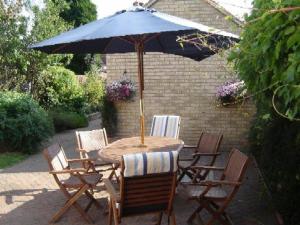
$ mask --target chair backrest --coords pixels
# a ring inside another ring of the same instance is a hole
[[[205,153],[214,153],[218,152],[223,136],[222,134],[214,134],[210,133],[202,132],[199,139],[196,151],[198,152]]]
[[[176,186],[178,151],[173,151],[171,152],[160,152],[144,153],[125,155],[122,158],[121,167],[120,190],[121,197],[120,208],[120,217],[126,216],[165,211],[170,214],[172,210],[173,199]]]
[[[152,121],[150,136],[169,137],[173,138],[178,139],[179,135],[181,118],[180,116],[168,115],[154,115]]]
[[[79,150],[83,150],[87,152],[98,150],[108,145],[108,142],[105,128],[101,129],[100,129],[88,131],[77,131],[75,132],[77,141],[78,148]]]
[[[224,171],[221,179],[228,181],[239,182],[241,182],[243,178],[247,167],[250,161],[249,157],[237,149],[233,149],[230,153],[228,162]]]
[[[70,167],[66,157],[65,153],[62,147],[58,144],[53,144],[44,150],[43,153],[48,163],[50,170],[62,170]]]

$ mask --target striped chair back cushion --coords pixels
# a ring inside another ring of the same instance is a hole
[[[180,116],[164,115],[154,115],[153,118],[151,127],[150,136],[168,137],[177,139],[179,135],[180,127],[180,120],[181,120]]]
[[[77,131],[76,133],[78,140],[79,148],[84,150],[88,152],[98,150],[106,146],[107,144],[107,140],[106,133],[104,129],[97,129],[99,130],[83,131]]]
[[[157,152],[143,153],[131,154],[123,155],[124,169],[123,175],[126,177],[140,176],[152,174],[167,173],[172,173],[177,171],[177,167],[178,151],[171,151],[169,152]]]
[[[173,200],[176,184],[176,178],[178,151],[173,151],[171,152],[163,152],[143,153],[127,155],[123,156],[122,164],[121,188],[120,192],[121,196],[120,212],[122,216],[128,216],[154,212],[165,211],[170,210]]]

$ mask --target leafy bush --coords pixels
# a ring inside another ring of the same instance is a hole
[[[105,96],[105,84],[103,80],[99,77],[96,75],[98,71],[91,70],[90,72],[86,74],[87,78],[83,86],[85,98],[88,106],[87,112],[93,112],[100,111],[100,110],[103,105],[104,100]]]
[[[86,116],[77,112],[65,111],[61,109],[53,109],[49,111],[49,115],[50,115],[53,121],[55,129],[57,132],[69,129],[74,129],[88,126],[88,120]]]
[[[281,213],[286,224],[296,225],[300,225],[300,166],[300,124],[289,121],[276,115],[273,115],[269,118],[258,118],[253,125],[250,136],[251,149],[254,154],[261,169],[269,189],[272,195],[273,202],[280,213]]]
[[[39,84],[36,91],[36,97],[41,105],[48,109],[54,108],[56,107],[63,108],[69,111],[80,112],[84,112],[85,102],[84,93],[78,81],[74,72],[59,66],[51,66],[44,70],[39,78]]]
[[[30,6],[31,1],[17,0],[12,1],[0,0],[0,56],[0,87],[3,91],[4,89],[15,90],[28,90],[28,88],[23,88],[23,85],[35,87],[36,85],[36,80],[40,75],[41,71],[50,65],[63,64],[68,64],[68,62],[71,58],[71,55],[49,54],[43,53],[39,51],[35,51],[28,48],[32,44],[56,35],[71,28],[70,24],[67,23],[59,16],[61,11],[67,6],[63,1],[59,1],[59,4],[55,4],[53,0],[43,0],[44,6],[40,8],[36,6]],[[33,13],[30,19],[23,12],[26,8]]]
[[[28,95],[15,92],[0,92],[0,140],[1,146],[7,146],[6,150],[10,150],[19,151],[25,153],[30,153],[35,152],[41,143],[43,141],[50,137],[53,133],[53,127],[52,123],[47,114],[45,110],[40,107],[36,101],[35,101]]]
[[[103,127],[105,127],[108,135],[111,136],[112,136],[116,133],[117,129],[117,111],[115,106],[114,103],[105,99],[104,102],[103,107],[102,105],[101,111]]]
[[[235,68],[240,76],[245,82],[247,88],[254,96],[257,108],[257,114],[252,127],[250,136],[251,150],[255,155],[271,193],[276,207],[283,216],[285,224],[296,225],[300,225],[300,196],[299,192],[300,186],[300,124],[299,124],[300,114],[300,11],[295,8],[300,6],[299,0],[283,0],[279,1],[271,0],[254,0],[254,9],[251,15],[245,19],[247,23],[242,34],[242,38],[236,49],[232,51],[229,59],[233,60]],[[274,105],[279,109],[276,111]]]

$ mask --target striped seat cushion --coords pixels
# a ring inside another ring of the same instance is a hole
[[[180,123],[180,116],[162,115],[156,115],[153,117],[150,135],[151,136],[168,137],[175,138],[177,139],[179,135]]]
[[[124,173],[124,177],[140,176],[150,174],[154,174],[170,172],[176,172],[177,170],[177,164],[178,152],[176,151],[172,151],[168,152],[157,152],[143,153],[131,154],[123,155],[124,165],[125,166]]]

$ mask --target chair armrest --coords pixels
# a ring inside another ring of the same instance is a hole
[[[191,166],[192,169],[196,169],[211,170],[222,171],[226,168],[221,167],[207,166]]]
[[[183,149],[194,149],[198,147],[195,145],[185,145],[184,144]]]
[[[185,182],[181,183],[184,185],[197,186],[208,186],[213,187],[222,185],[237,186],[241,185],[243,183],[239,182],[230,181],[222,180],[204,180],[206,181],[202,181],[195,183],[189,182]]]
[[[96,161],[96,159],[90,158],[83,158],[81,159],[67,159],[67,161],[71,163],[82,162],[91,162]]]
[[[237,186],[241,185],[241,182],[228,181],[224,180],[209,180],[205,181],[200,181],[199,184],[201,184],[205,186],[217,186],[222,185]]]
[[[178,161],[193,161],[195,159],[193,158],[179,158]]]
[[[193,156],[217,156],[221,154],[222,153],[217,152],[219,153],[194,153]]]
[[[104,184],[107,190],[107,191],[113,199],[117,202],[121,201],[120,200],[120,198],[119,194],[114,187],[110,180],[106,178],[107,179],[103,179]]]
[[[68,174],[72,173],[70,174],[74,173],[78,173],[82,172],[83,173],[87,173],[87,170],[82,168],[83,169],[71,169],[57,170],[53,170],[48,172],[51,174],[64,174],[68,173]]]

